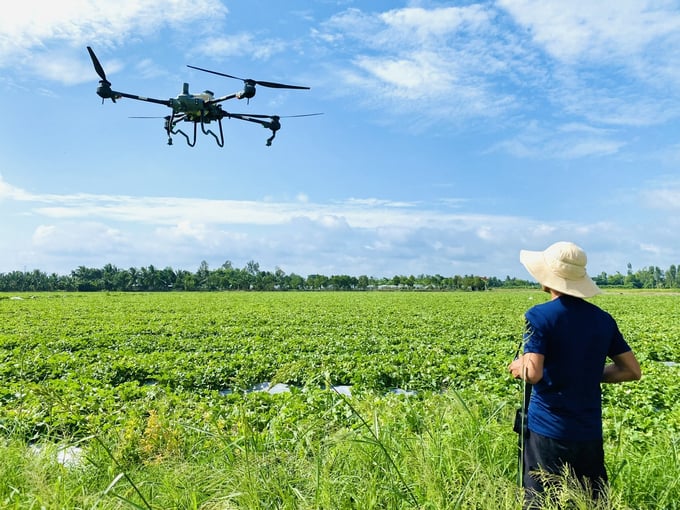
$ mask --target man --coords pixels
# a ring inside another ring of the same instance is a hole
[[[587,254],[572,242],[557,242],[543,251],[520,251],[520,260],[528,271],[550,295],[550,300],[529,309],[525,315],[524,353],[508,366],[513,376],[533,385],[528,410],[528,436],[524,443],[522,480],[525,491],[525,503],[528,508],[537,508],[538,496],[546,489],[546,473],[560,476],[568,469],[575,474],[584,486],[590,488],[595,499],[601,497],[608,480],[604,462],[602,427],[601,383],[613,383],[641,379],[639,363],[611,315],[584,299],[600,293],[599,289],[586,273]],[[607,358],[614,362],[606,365]]]

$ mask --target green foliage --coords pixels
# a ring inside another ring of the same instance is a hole
[[[0,505],[4,508],[359,508],[519,508],[516,484],[516,437],[509,426],[521,390],[505,371],[519,344],[525,309],[546,297],[535,290],[478,293],[43,293],[19,300],[0,299],[0,403]],[[644,375],[640,383],[604,386],[605,444],[616,508],[677,508],[680,492],[677,481],[680,428],[679,384],[680,335],[675,294],[606,293],[593,300],[614,315],[641,361]],[[75,442],[85,450],[83,463],[68,468],[55,460],[55,449]],[[250,389],[261,382],[290,384],[291,392],[276,395]],[[352,384],[352,398],[339,395],[328,386]],[[582,498],[569,487],[564,497],[580,508]],[[412,397],[390,393],[394,387],[416,392]]]
[[[48,274],[37,269],[30,272],[13,271],[9,273],[0,273],[0,292],[71,291],[203,291],[253,291],[326,290],[337,291],[385,289],[390,290],[454,290],[477,291],[503,287],[511,288],[536,286],[527,281],[508,277],[503,281],[497,278],[471,275],[446,277],[439,275],[428,275],[410,276],[396,275],[391,278],[376,278],[363,275],[358,277],[349,275],[310,275],[306,278],[294,273],[287,274],[278,267],[273,272],[260,269],[259,263],[250,260],[243,269],[234,268],[229,260],[220,267],[211,271],[207,262],[203,260],[195,273],[184,270],[175,270],[169,267],[160,270],[151,265],[147,267],[122,269],[107,263],[103,268],[91,268],[80,266],[68,275]]]
[[[495,276],[463,275],[446,276],[438,275],[397,275],[379,278],[365,276],[311,274],[305,278],[294,273],[288,274],[278,267],[273,272],[260,269],[259,263],[251,260],[241,270],[234,267],[230,260],[212,271],[207,262],[202,261],[195,273],[183,269],[175,270],[170,267],[159,269],[153,266],[124,269],[107,263],[103,268],[78,267],[68,275],[48,274],[40,270],[0,273],[0,292],[73,291],[208,291],[227,290],[234,291],[345,290],[448,290],[481,291],[502,288],[508,289],[535,288],[536,284],[529,281],[508,276],[503,281]],[[626,276],[617,271],[613,274],[601,273],[593,278],[599,286],[636,289],[680,288],[680,277],[677,266],[673,264],[665,271],[656,266],[649,266],[634,272],[629,264]]]

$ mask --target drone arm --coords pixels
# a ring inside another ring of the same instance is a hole
[[[206,102],[206,104],[210,105],[211,104],[215,104],[232,99],[236,98],[238,97],[238,93],[235,93],[217,98],[214,99]]]
[[[267,128],[270,123],[267,121],[259,118],[255,118],[247,115],[239,114],[234,114],[225,112],[225,116],[229,118],[234,118],[242,120],[259,124],[266,128]]]
[[[166,106],[171,107],[171,101],[166,99],[166,100],[159,99],[146,97],[138,95],[121,92],[110,90],[108,94],[105,98],[117,99],[122,98],[126,98],[148,102],[162,105]]]
[[[226,116],[230,118],[234,118],[260,124],[265,128],[270,129],[273,135],[267,139],[266,144],[269,147],[272,143],[272,142],[276,135],[276,133],[281,127],[280,120],[279,122],[280,117],[276,116],[263,116],[257,117],[239,114],[230,114],[225,112]],[[268,119],[270,120],[263,120]]]

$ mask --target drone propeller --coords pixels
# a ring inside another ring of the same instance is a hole
[[[101,79],[103,84],[106,83],[109,87],[111,84],[107,79],[104,70],[94,52],[90,46],[86,46],[89,53],[94,66],[95,70]]]
[[[107,97],[115,103],[117,98],[123,97],[118,93],[114,93],[111,89],[111,83],[107,80],[106,75],[102,66],[91,47],[86,46],[94,66],[96,72],[100,78],[100,85],[97,89],[97,93],[102,99],[102,104]]]
[[[187,67],[221,76],[239,80],[243,81],[247,85],[261,85],[267,87],[274,88],[301,89],[308,90],[311,88],[306,86],[288,85],[274,82],[264,81],[249,79],[245,79],[227,74],[206,69],[194,66],[187,65]]]
[[[295,115],[281,116],[278,118],[288,118],[303,117],[314,116],[323,115],[323,113],[313,113],[309,114],[301,114]]]

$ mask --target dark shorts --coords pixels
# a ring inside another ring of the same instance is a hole
[[[525,487],[527,500],[531,502],[533,495],[543,493],[550,482],[535,474],[539,471],[560,476],[564,474],[566,464],[572,474],[577,476],[581,484],[590,488],[594,499],[600,498],[607,484],[608,479],[604,462],[603,440],[589,441],[569,441],[550,438],[530,431],[524,446],[523,469],[523,486]]]

